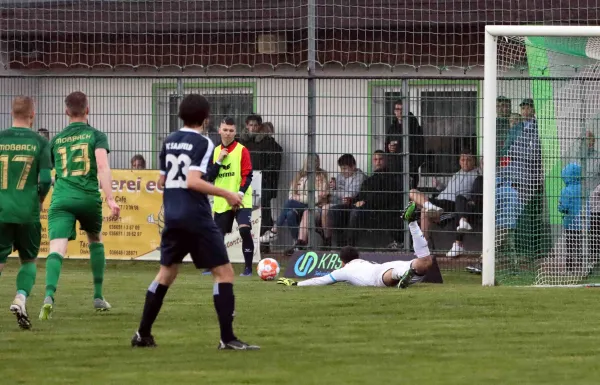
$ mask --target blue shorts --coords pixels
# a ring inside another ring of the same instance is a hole
[[[192,260],[196,268],[201,269],[209,269],[230,263],[224,242],[223,236],[217,226],[213,222],[193,232],[185,229],[165,227],[162,234],[161,241],[161,255],[160,264],[164,266],[169,266],[182,263],[186,255],[190,254]]]
[[[221,213],[214,213],[214,220],[221,231],[224,235],[232,232],[234,218],[239,226],[245,225],[251,228],[251,224],[252,208],[242,208],[237,210],[231,210]]]

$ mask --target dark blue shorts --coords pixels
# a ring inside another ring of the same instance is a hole
[[[252,208],[242,208],[235,211],[231,210],[221,213],[214,213],[214,220],[220,229],[223,234],[227,234],[232,232],[234,218],[239,226],[246,225],[251,227]]]
[[[164,266],[169,266],[182,263],[185,256],[189,254],[196,268],[201,269],[209,269],[230,263],[224,242],[223,236],[217,226],[213,223],[192,232],[185,229],[165,227],[162,234],[161,241],[161,255],[160,264]]]

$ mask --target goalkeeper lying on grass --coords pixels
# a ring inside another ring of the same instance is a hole
[[[416,220],[417,216],[417,208],[415,202],[410,202],[403,213],[403,219],[408,222],[417,258],[410,261],[396,261],[380,264],[364,260],[359,258],[359,252],[353,247],[347,246],[342,249],[340,255],[343,264],[341,268],[336,270],[325,276],[298,282],[288,278],[280,278],[277,283],[287,286],[311,286],[328,285],[340,282],[345,282],[357,286],[372,286],[376,287],[395,286],[406,288],[411,284],[420,282],[432,264],[432,258],[426,241]]]

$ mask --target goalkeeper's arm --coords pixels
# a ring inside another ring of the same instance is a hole
[[[345,281],[344,274],[341,268],[325,276],[317,277],[303,281],[299,282],[286,278],[281,278],[277,281],[280,284],[288,286],[320,286],[331,285],[341,281]]]
[[[298,286],[321,286],[334,284],[339,281],[337,281],[332,275],[333,274],[328,274],[328,275],[320,277],[313,278],[305,281],[298,282]]]

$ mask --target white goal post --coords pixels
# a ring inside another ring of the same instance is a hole
[[[482,257],[482,286],[491,286],[495,284],[496,274],[496,168],[497,163],[496,102],[498,95],[498,37],[505,37],[585,37],[589,38],[600,37],[600,26],[542,26],[490,25],[485,27],[485,41],[483,107],[483,134],[484,176],[483,234]]]

